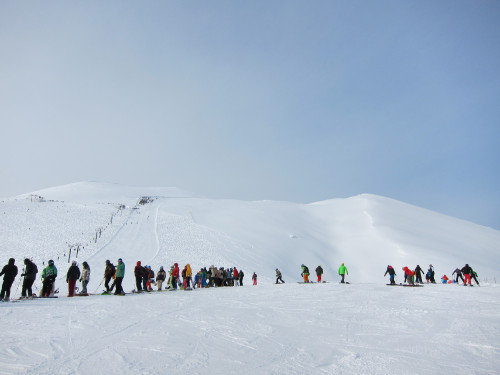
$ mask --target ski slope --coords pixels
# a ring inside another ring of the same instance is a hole
[[[499,266],[500,232],[386,198],[367,194],[345,199],[335,199],[309,204],[269,201],[250,202],[204,198],[175,188],[143,188],[91,182],[82,182],[0,200],[0,263],[14,257],[21,271],[24,257],[33,258],[40,271],[49,259],[54,259],[60,273],[55,285],[61,290],[58,299],[0,303],[3,344],[0,348],[0,374],[88,374],[98,368],[104,373],[134,374],[223,372],[278,374],[289,373],[380,374],[461,373],[494,374],[499,372],[499,290],[496,286]],[[65,275],[70,261],[89,262],[92,272],[88,291],[100,293],[105,259],[115,262],[120,257],[127,266],[123,286],[127,292],[134,288],[133,268],[138,260],[157,271],[160,266],[191,264],[193,271],[212,265],[244,269],[246,286],[135,295],[66,298]],[[387,287],[383,275],[389,263],[399,272],[403,266],[426,268],[433,263],[437,279],[468,262],[479,275],[482,286],[473,288],[454,285],[426,285],[422,288]],[[312,271],[321,263],[328,284],[299,285],[302,262]],[[337,269],[342,262],[348,267],[350,285],[338,285]],[[274,268],[280,269],[287,284],[274,286]],[[12,287],[12,298],[20,296],[19,276]],[[252,272],[259,274],[259,286],[249,286]],[[140,204],[141,197],[151,197],[146,204]],[[38,279],[34,291],[42,286]]]

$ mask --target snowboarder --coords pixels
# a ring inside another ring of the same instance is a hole
[[[254,272],[252,276],[253,284],[253,285],[257,285],[257,274]]]
[[[405,272],[406,278],[406,282],[410,285],[414,285],[414,272],[411,270],[406,266],[401,269]]]
[[[82,270],[81,274],[80,281],[82,284],[82,290],[79,295],[88,295],[87,288],[90,278],[90,268],[87,262],[83,262],[82,266]]]
[[[279,281],[281,281],[281,283],[285,283],[282,279],[282,275],[278,268],[276,268],[276,284],[279,284],[278,280]]]
[[[2,287],[0,295],[0,300],[8,301],[10,297],[11,287],[13,283],[18,272],[18,268],[15,264],[15,258],[10,258],[7,265],[5,265],[0,273],[0,276],[4,275]]]
[[[43,297],[49,297],[52,292],[54,285],[55,280],[57,277],[57,269],[54,264],[54,260],[50,260],[48,261],[48,265],[42,272],[42,279],[43,285],[41,293],[42,298]]]
[[[417,283],[423,284],[422,277],[423,271],[419,265],[417,265],[414,272],[415,272],[416,280]]]
[[[30,259],[26,258],[24,261],[25,267],[26,267],[24,273],[20,275],[25,277],[24,278],[22,289],[22,298],[31,297],[33,296],[32,291],[32,286],[36,278],[36,275],[38,272],[37,266]]]
[[[113,286],[109,287],[109,283],[111,279],[115,277],[115,272],[116,270],[114,265],[108,260],[106,260],[105,267],[104,275],[106,292],[109,293],[113,290]],[[115,285],[114,282],[113,285]]]
[[[301,276],[303,277],[304,283],[309,283],[309,279],[308,278],[309,274],[309,270],[308,267],[303,264],[301,265],[302,271]]]
[[[152,287],[153,282],[154,284],[154,272],[151,267],[152,266],[146,266],[145,269],[146,286],[144,290],[145,290],[149,292],[153,290]]]
[[[390,265],[388,265],[387,268],[386,273],[385,271],[384,278],[388,273],[390,277],[390,283],[391,285],[395,285],[395,276],[396,274],[394,268]]]
[[[453,271],[452,275],[455,274],[456,274],[456,283],[460,282],[459,281],[459,277],[464,283],[464,279],[462,275],[461,269],[457,268]]]
[[[158,288],[158,292],[162,290],[162,285],[166,278],[166,273],[162,265],[160,268],[160,269],[157,274],[156,279],[157,284]]]
[[[470,286],[471,284],[471,269],[469,265],[467,263],[461,270],[462,273],[464,277],[464,287],[468,281]]]
[[[443,275],[441,279],[442,283],[444,284],[448,284],[449,278],[448,279],[447,275]]]
[[[344,281],[345,275],[348,275],[348,271],[343,262],[340,267],[338,272],[341,277],[341,283],[345,283],[345,279]]]
[[[479,283],[477,279],[477,274],[471,267],[471,272],[470,274],[471,276],[474,280],[479,287]]]
[[[174,266],[172,270],[171,277],[171,284],[173,289],[177,289],[177,284],[179,277],[179,270],[178,263],[174,263]]]
[[[186,265],[183,271],[183,285],[185,290],[187,289],[191,289],[190,281],[191,281],[192,272],[191,268],[189,264],[186,264]]]
[[[322,276],[323,272],[323,270],[320,264],[316,269],[317,279],[318,283],[322,282],[321,281]]]
[[[81,273],[76,261],[73,261],[72,264],[68,270],[67,275],[66,281],[68,284],[68,297],[73,297],[75,288],[76,282],[79,278]]]

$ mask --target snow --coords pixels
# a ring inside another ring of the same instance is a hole
[[[0,205],[0,266],[13,256],[21,271],[23,258],[32,257],[41,272],[44,263],[53,258],[60,273],[55,285],[60,289],[59,298],[0,304],[2,343],[0,350],[0,374],[86,374],[90,373],[125,374],[189,373],[338,374],[497,374],[500,370],[500,292],[496,284],[499,266],[500,232],[383,197],[366,194],[345,199],[335,199],[309,204],[269,201],[251,202],[207,199],[175,188],[143,188],[91,182],[81,182],[1,200]],[[134,288],[133,267],[138,259],[157,271],[160,266],[191,264],[193,270],[212,265],[244,269],[246,286],[119,296],[67,297],[65,278],[69,260],[87,261],[92,269],[89,291],[100,293],[105,259],[115,262],[121,257],[127,266],[123,289],[128,292]],[[431,263],[435,266],[437,279],[468,262],[480,276],[481,288],[438,284],[415,288],[385,286],[384,271],[389,263],[402,275],[402,266],[413,268],[419,263],[424,270]],[[324,268],[326,284],[298,284],[302,262],[313,272],[319,263]],[[342,261],[348,267],[350,285],[338,284],[337,270]],[[282,271],[286,284],[274,285],[275,267]],[[12,299],[20,296],[19,276],[12,286]],[[259,286],[250,286],[252,272],[259,274]],[[137,204],[142,196],[152,197],[152,203]],[[45,201],[33,200],[34,195],[44,196]],[[34,291],[42,286],[38,278]]]

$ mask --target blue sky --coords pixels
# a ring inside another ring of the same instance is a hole
[[[500,3],[496,1],[284,1],[106,1],[0,2],[0,174],[0,196],[7,197],[47,187],[85,180],[114,182],[133,185],[174,186],[212,197],[251,200],[265,199],[310,202],[365,193],[378,194],[500,229],[499,161],[500,119]]]

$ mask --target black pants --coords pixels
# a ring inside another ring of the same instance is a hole
[[[463,283],[464,281],[464,280],[461,274],[457,274],[456,281],[456,283],[458,283],[459,277],[462,281]]]
[[[341,274],[340,277],[341,275],[341,283],[345,283],[344,278],[345,278],[345,274]]]
[[[51,293],[53,286],[55,280],[54,280],[50,278],[46,278],[45,280],[44,278],[43,285],[41,295],[42,297],[46,297],[47,296]]]
[[[240,286],[243,286],[243,277],[240,277],[239,280]]]
[[[107,292],[109,292],[113,289],[109,287],[109,283],[112,277],[113,276],[105,276],[105,287]]]
[[[23,283],[22,290],[22,297],[26,297],[27,296],[31,297],[32,295],[32,286],[35,280],[35,279],[26,278],[25,276]]]
[[[282,279],[281,275],[280,277],[277,277],[276,282],[276,284],[278,284],[278,280],[282,281],[281,282],[281,283],[285,283]]]
[[[2,286],[0,297],[0,299],[4,299],[4,296],[6,296],[6,298],[10,298],[10,293],[11,287],[14,281],[15,280],[11,280],[7,279],[6,281],[5,277]]]
[[[136,276],[136,287],[138,292],[142,291],[142,277],[140,276]]]
[[[115,295],[116,294],[124,294],[124,292],[122,286],[123,277],[116,277],[115,281],[116,287]]]
[[[422,281],[422,277],[421,273],[416,273],[416,282],[419,283],[423,283]]]

